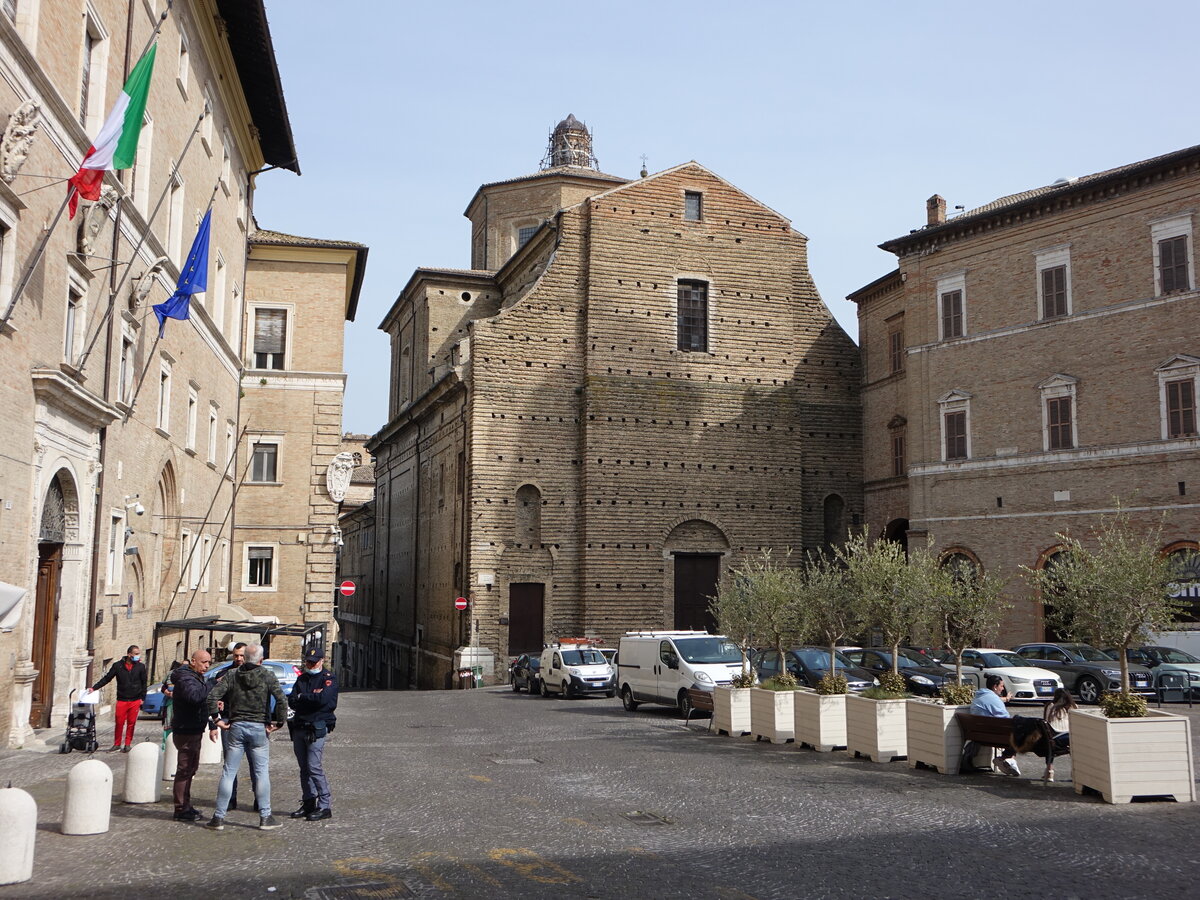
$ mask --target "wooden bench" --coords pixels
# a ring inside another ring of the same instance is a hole
[[[685,726],[690,721],[691,715],[695,712],[708,712],[710,717],[708,727],[711,731],[712,721],[712,715],[714,711],[714,700],[712,692],[696,689],[687,689],[688,707],[685,719]]]
[[[1034,752],[1042,748],[1048,763],[1052,762],[1054,755],[1053,733],[1048,724],[1040,719],[1034,719],[1035,725],[1021,741],[1017,740],[1014,731],[1016,720],[1012,718],[977,715],[961,711],[954,715],[961,729],[964,742],[973,742],[979,745],[1014,751],[1018,753]]]

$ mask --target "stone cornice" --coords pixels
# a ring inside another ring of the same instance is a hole
[[[31,373],[35,395],[38,402],[62,411],[95,428],[105,427],[122,416],[118,409],[84,388],[59,370],[47,368],[34,368]]]

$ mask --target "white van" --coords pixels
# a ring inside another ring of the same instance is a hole
[[[642,631],[626,633],[619,642],[617,681],[624,708],[633,712],[642,702],[675,706],[685,717],[689,711],[688,688],[710,691],[717,685],[728,685],[742,669],[742,655],[736,644],[723,635],[712,635],[702,631]]]
[[[550,644],[542,651],[539,678],[542,695],[548,697],[555,693],[565,698],[584,696],[602,693],[610,698],[614,696],[616,688],[615,671],[593,641],[582,639],[565,639]]]

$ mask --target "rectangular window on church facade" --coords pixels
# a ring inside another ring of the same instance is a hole
[[[701,281],[680,280],[678,284],[677,323],[677,349],[689,352],[706,352],[708,348],[707,320],[708,314],[708,284]]]

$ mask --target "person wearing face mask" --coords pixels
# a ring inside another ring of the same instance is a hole
[[[327,735],[335,729],[338,688],[335,676],[324,667],[324,651],[312,646],[304,655],[305,668],[293,686],[287,701],[296,714],[288,723],[299,768],[302,793],[302,804],[290,817],[318,821],[332,818],[330,789],[323,767],[323,753]]]
[[[114,663],[106,674],[92,686],[92,690],[98,690],[115,678],[117,686],[117,700],[115,714],[116,723],[114,739],[110,752],[119,750],[130,751],[138,714],[146,696],[148,684],[147,668],[141,661],[141,651],[137,645],[131,645],[127,651],[127,655]]]
[[[219,673],[215,678],[215,683],[219,683],[245,663],[245,649],[247,645],[245,642],[237,642],[230,652],[231,665]],[[227,809],[235,811],[238,807],[238,777],[236,774],[233,781],[231,797]],[[229,754],[229,731],[220,731],[222,743],[223,754]],[[252,793],[257,797],[257,781],[255,771],[251,766],[250,773]],[[259,810],[257,798],[252,806],[255,812]],[[223,702],[218,705],[223,712]]]

